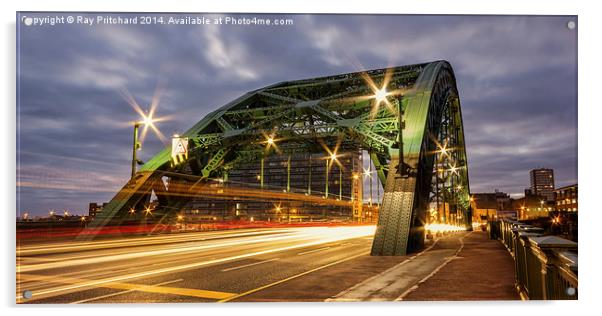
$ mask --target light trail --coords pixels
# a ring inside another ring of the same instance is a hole
[[[101,241],[73,243],[65,243],[62,245],[47,245],[43,246],[17,247],[17,257],[21,256],[45,254],[50,254],[65,250],[72,251],[92,250],[112,248],[126,245],[129,246],[138,246],[156,244],[158,243],[163,244],[186,241],[202,241],[220,238],[220,236],[226,235],[234,237],[240,237],[265,234],[270,233],[285,233],[289,230],[277,229],[279,230],[262,231],[256,230],[235,234],[231,232],[209,232],[205,234],[212,237],[199,237],[198,234],[192,233],[185,236],[168,236],[164,235],[142,238],[129,238],[112,241]]]
[[[61,268],[82,265],[104,263],[114,261],[141,258],[145,257],[181,253],[188,253],[203,250],[231,246],[238,246],[251,243],[262,243],[288,239],[300,238],[302,236],[288,235],[290,236],[261,238],[230,242],[225,242],[216,244],[160,250],[147,251],[143,252],[125,253],[120,252],[116,253],[112,252],[93,258],[88,258],[68,260],[57,262],[28,265],[20,267],[20,272],[28,272],[51,269]]]
[[[295,249],[299,249],[349,239],[363,237],[374,234],[375,226],[356,226],[354,227],[338,227],[332,228],[314,227],[290,229],[294,234],[290,236],[267,238],[244,237],[252,239],[235,242],[226,242],[215,245],[207,245],[200,249],[223,248],[229,249],[237,245],[256,245],[259,240],[264,240],[270,248],[262,250],[254,251],[213,259],[181,264],[175,264],[171,266],[108,277],[108,278],[90,280],[86,279],[80,281],[72,280],[73,284],[58,286],[32,291],[34,299],[42,298],[80,291],[122,281],[168,274],[231,261]],[[32,265],[36,267],[29,266],[21,267],[19,279],[33,281],[40,277],[48,281],[52,279],[54,283],[61,283],[61,276],[46,275],[42,276],[34,276],[21,273],[25,271],[33,271],[43,268],[38,265]],[[184,253],[188,254],[192,250],[198,249],[201,247],[184,247],[181,248],[156,251],[147,251],[133,255],[128,259],[164,254]],[[291,245],[273,245],[268,242],[284,242],[292,239],[299,242]],[[75,262],[69,262],[69,266],[89,263],[75,260]],[[18,292],[17,299],[20,303],[23,299],[22,294]],[[93,263],[104,262],[104,257],[96,259]],[[116,260],[113,256],[110,260]]]

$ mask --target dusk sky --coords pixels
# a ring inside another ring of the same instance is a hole
[[[33,215],[47,214],[50,209],[87,213],[88,202],[107,202],[129,180],[132,142],[132,121],[140,119],[122,96],[120,91],[129,91],[141,105],[149,104],[158,84],[163,88],[157,115],[172,118],[157,125],[165,135],[184,132],[208,113],[247,92],[276,82],[439,60],[448,60],[454,69],[460,95],[466,139],[471,192],[491,192],[495,189],[519,196],[529,184],[529,169],[541,167],[554,168],[557,187],[577,183],[577,29],[567,29],[567,21],[577,21],[576,17],[518,16],[268,15],[244,14],[248,17],[292,18],[295,24],[286,26],[180,25],[96,25],[66,24],[35,26],[18,25],[17,159],[18,215],[27,209]],[[150,132],[139,155],[146,162],[165,145]],[[50,15],[23,13],[26,17],[44,17]],[[198,14],[212,20],[219,16],[214,14]]]

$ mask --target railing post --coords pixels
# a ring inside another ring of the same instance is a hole
[[[543,237],[533,237],[529,239],[535,255],[541,264],[541,279],[540,288],[542,295],[542,299],[552,299],[571,298],[566,293],[570,283],[575,283],[575,294],[576,292],[576,277],[572,280],[566,280],[562,283],[563,276],[560,275],[561,261],[558,256],[560,252],[568,250],[577,251],[577,243],[572,241],[554,236],[545,236]]]
[[[529,299],[541,299],[541,291],[539,291],[540,265],[538,261],[533,257],[533,253],[529,239],[531,237],[542,236],[539,233],[529,232],[524,229],[527,227],[518,227],[517,230],[518,241],[515,254],[516,253],[520,252],[520,255],[515,255],[515,259],[521,270],[520,278],[519,290],[522,290],[522,293],[526,294]]]

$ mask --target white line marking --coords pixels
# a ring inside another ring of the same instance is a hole
[[[428,275],[422,279],[420,281],[400,295],[395,301],[401,301],[409,294],[414,291],[418,289],[421,284],[425,282],[437,273],[445,266],[450,262],[453,260],[458,258],[459,253],[463,250],[464,246],[463,238],[466,237],[472,233],[472,231],[467,234],[459,239],[459,240],[461,244],[460,246],[453,256],[450,257],[446,260],[439,266],[435,269]]]
[[[388,269],[373,276],[345,290],[332,297],[325,300],[325,302],[351,301],[353,300],[349,300],[341,299],[339,298],[366,284],[371,282],[376,279],[403,265],[404,265],[418,257],[429,251],[436,245],[439,240],[438,238],[434,243],[427,248],[423,250],[417,254],[410,257]]]
[[[303,255],[316,252],[324,250],[331,248],[332,247],[324,247],[322,248],[321,248],[309,251],[298,253],[296,254],[299,255]]]
[[[357,258],[361,256],[369,255],[369,252],[365,253],[362,253],[346,258],[318,267],[284,279],[262,286],[240,294],[232,296],[228,298],[218,301],[218,303],[228,302],[239,298],[262,290],[297,278],[314,272],[337,264]]]
[[[221,272],[226,272],[230,271],[244,268],[261,264],[279,260],[281,258],[274,258],[276,259],[272,259],[258,262],[252,263],[246,265],[238,266],[221,270]]]
[[[87,302],[101,299],[115,296],[125,294],[132,292],[137,291],[137,289],[130,289],[132,290],[127,290],[119,292],[90,298],[78,301],[72,302],[69,304],[78,304]],[[168,281],[152,285],[141,285],[140,288],[144,288],[151,287],[161,286],[169,284],[179,282],[184,280],[182,279],[178,279],[176,280]]]

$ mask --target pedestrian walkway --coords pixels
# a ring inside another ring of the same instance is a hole
[[[514,266],[513,259],[499,241],[488,239],[486,232],[476,231],[456,233],[440,238],[421,253],[400,257],[379,257],[363,256],[311,273],[240,298],[236,301],[327,301],[344,302],[348,301],[451,300],[520,300],[514,286]]]
[[[438,271],[403,295],[400,299],[405,300],[518,300],[521,299],[515,288],[515,273],[514,262],[510,254],[498,240],[488,240],[486,232],[473,232],[463,238],[464,247],[452,260]]]

